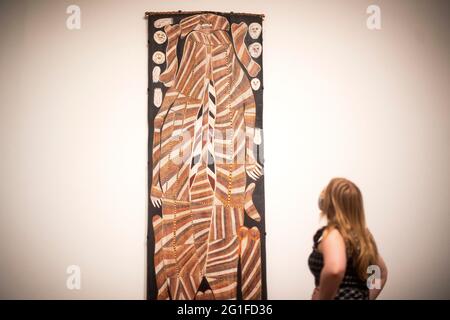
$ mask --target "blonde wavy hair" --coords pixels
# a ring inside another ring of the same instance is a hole
[[[321,215],[327,219],[327,231],[334,228],[338,230],[344,239],[348,256],[353,258],[353,265],[361,279],[367,279],[367,270],[368,266],[377,262],[378,258],[378,252],[376,244],[366,225],[362,194],[357,186],[349,180],[344,178],[333,178],[322,192],[319,201],[319,207],[321,210]]]

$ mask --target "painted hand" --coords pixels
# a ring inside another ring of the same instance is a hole
[[[158,186],[160,185],[155,185],[157,186],[152,186],[151,191],[150,197],[153,207],[158,208],[160,208],[162,204],[162,192],[160,187]]]
[[[246,171],[249,177],[254,180],[256,181],[257,180],[263,175],[263,170],[262,166],[258,163],[256,162],[255,164],[247,165],[246,166]]]
[[[162,202],[161,198],[159,198],[151,196],[151,201],[153,206],[157,208],[160,208],[162,203]]]

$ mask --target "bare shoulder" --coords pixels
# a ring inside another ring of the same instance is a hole
[[[341,241],[339,240],[344,241],[344,240],[339,230],[333,227],[328,227],[330,228],[326,228],[323,233],[323,240],[329,240],[334,241],[336,240]]]
[[[339,273],[343,270],[345,271],[346,259],[346,248],[344,239],[338,229],[330,227],[324,235],[321,249],[324,257],[324,261],[330,263],[334,263],[334,267],[339,266]]]

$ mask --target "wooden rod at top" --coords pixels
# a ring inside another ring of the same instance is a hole
[[[237,12],[226,12],[206,11],[184,11],[178,10],[180,11],[175,11],[155,12],[145,12],[145,16],[146,18],[153,15],[170,14],[194,14],[207,13],[222,14],[239,15],[248,16],[261,17],[264,21],[265,15],[263,14],[243,13]]]

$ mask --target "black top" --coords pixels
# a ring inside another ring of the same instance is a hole
[[[335,298],[335,299],[354,300],[363,300],[369,298],[369,290],[365,281],[360,279],[354,267],[352,258],[351,256],[347,258],[347,264],[344,277],[340,285],[339,290]],[[318,246],[321,240],[325,226],[317,231],[313,238],[314,243],[313,247],[313,251],[310,255],[308,261],[309,267],[315,279],[315,286],[318,287],[320,282],[320,274],[324,266],[323,255],[322,253],[318,251]]]

